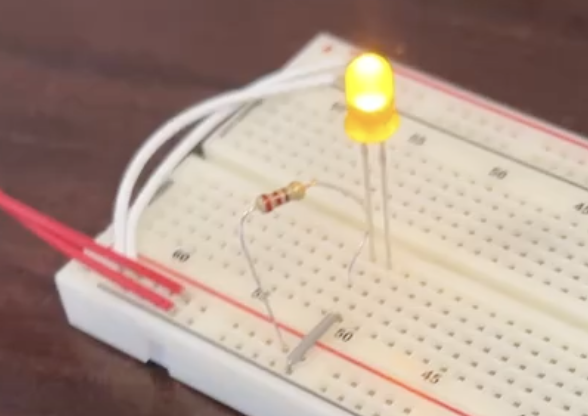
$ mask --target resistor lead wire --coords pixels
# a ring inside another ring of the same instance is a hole
[[[249,216],[256,210],[255,206],[252,206],[245,211],[241,217],[239,229],[239,237],[243,253],[248,263],[251,274],[255,281],[256,287],[260,294],[260,298],[264,305],[267,314],[273,326],[279,343],[283,350],[287,352],[288,348],[282,335],[272,307],[269,301],[269,293],[265,291],[251,255],[247,247],[245,239],[245,223]]]
[[[254,212],[267,213],[271,212],[277,208],[290,202],[303,199],[308,188],[315,186],[335,191],[348,198],[354,200],[360,207],[364,207],[361,199],[357,197],[350,192],[338,186],[324,182],[313,181],[306,184],[299,182],[292,182],[287,186],[270,193],[260,195],[255,199],[254,203],[245,210],[241,216],[239,223],[239,238],[241,249],[246,260],[252,277],[256,287],[256,292],[260,293],[260,298],[264,304],[267,314],[274,328],[278,340],[284,351],[288,351],[288,347],[283,338],[273,309],[269,300],[269,294],[265,289],[247,245],[245,235],[245,225],[247,220]],[[361,252],[371,232],[369,224],[347,267],[347,283],[351,286],[351,278],[354,267]]]

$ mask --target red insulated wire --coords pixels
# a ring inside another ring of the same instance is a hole
[[[168,311],[172,309],[174,305],[172,301],[141,285],[139,283],[112,269],[91,257],[78,248],[61,239],[43,228],[26,223],[21,223],[27,228],[49,244],[70,258],[78,261],[108,279],[117,284],[122,288],[131,292],[161,309]]]
[[[115,270],[108,267],[103,263],[88,255],[85,250],[93,251],[114,263],[119,267],[124,267],[138,274],[145,276],[167,288],[173,293],[180,293],[184,289],[180,284],[158,273],[153,270],[98,244],[90,238],[62,224],[57,221],[38,212],[0,191],[0,207],[10,214],[29,230],[68,257],[76,260],[127,290],[142,298],[157,307],[166,311],[170,310],[174,305],[172,301]]]
[[[83,249],[90,250],[101,256],[108,259],[117,264],[142,276],[167,289],[173,294],[179,294],[184,290],[183,286],[175,281],[127,257],[121,255],[112,250],[97,243],[91,238],[35,210],[31,208],[19,201],[9,196],[0,190],[0,208],[3,208],[24,223],[33,223],[50,231],[55,235],[68,242],[72,245]]]

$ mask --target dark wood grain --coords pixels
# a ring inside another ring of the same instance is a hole
[[[586,106],[588,99],[588,3],[584,0],[265,0],[0,0],[0,187],[28,203],[87,233],[95,234],[108,223],[116,184],[135,147],[162,121],[190,103],[224,89],[240,85],[282,64],[318,31],[329,31],[367,46],[377,46],[416,67],[578,132],[588,133]],[[67,326],[51,276],[65,260],[0,214],[0,415],[227,415],[233,412],[169,379],[164,371],[137,363]]]

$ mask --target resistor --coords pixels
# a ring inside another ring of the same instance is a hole
[[[281,206],[293,200],[300,200],[304,197],[309,186],[300,182],[293,182],[285,187],[278,189],[271,193],[263,194],[257,197],[255,201],[255,208],[262,213],[268,213]]]

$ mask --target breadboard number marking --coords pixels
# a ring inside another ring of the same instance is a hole
[[[172,254],[172,258],[177,261],[181,263],[185,263],[186,262],[190,259],[191,255],[190,253],[185,250],[181,249],[176,249]]]
[[[429,370],[422,373],[421,376],[423,380],[431,384],[437,384],[441,381],[442,377],[442,375],[440,372],[436,372],[432,370]]]
[[[342,341],[343,342],[348,342],[352,340],[354,336],[354,332],[345,328],[339,328],[335,333],[335,338]]]
[[[410,136],[408,140],[409,142],[410,143],[416,146],[421,146],[426,143],[427,137],[421,134],[415,133]]]
[[[575,204],[574,208],[576,211],[583,215],[588,215],[588,203],[580,203],[576,205]]]
[[[508,175],[508,171],[505,169],[498,167],[494,167],[489,171],[488,175],[492,177],[499,179],[497,180],[502,180],[506,178]]]

